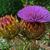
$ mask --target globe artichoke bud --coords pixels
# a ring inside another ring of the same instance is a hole
[[[11,39],[17,35],[17,31],[18,25],[17,19],[16,19],[11,15],[7,15],[0,18],[0,36],[8,39]]]

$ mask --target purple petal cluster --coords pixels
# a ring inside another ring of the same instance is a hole
[[[39,6],[34,5],[36,6],[29,6],[31,5],[24,7],[23,9],[19,10],[17,14],[18,16],[19,17],[24,20],[28,22],[50,22],[50,13],[46,8]]]

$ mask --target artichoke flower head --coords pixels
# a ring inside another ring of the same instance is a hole
[[[39,39],[37,38],[44,34],[45,30],[45,24],[46,22],[50,22],[50,15],[49,11],[45,8],[44,7],[35,5],[33,6],[27,5],[29,6],[27,6],[20,10],[19,11],[17,14],[19,18],[21,18],[20,26],[24,29],[30,32],[31,33],[26,33],[27,37],[34,39]]]

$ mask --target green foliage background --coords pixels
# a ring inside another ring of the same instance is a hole
[[[38,5],[43,6],[49,9],[47,10],[50,10],[50,0],[21,0],[24,5],[26,2],[31,5]]]
[[[10,14],[15,15],[18,10],[21,9],[22,5],[22,4],[21,0],[0,0],[0,16],[5,16],[3,15]]]

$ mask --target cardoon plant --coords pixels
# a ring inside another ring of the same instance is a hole
[[[26,35],[30,38],[37,39],[37,37],[40,37],[43,33],[44,35],[45,29],[45,24],[46,22],[50,22],[50,15],[49,11],[45,8],[40,6],[35,6],[37,5],[33,6],[27,6],[23,8],[23,9],[18,12],[18,17],[22,18],[21,19],[20,25],[23,29],[24,27],[26,31],[27,30],[31,33],[28,34],[27,32]]]
[[[18,11],[18,13],[17,14],[19,18],[21,18],[21,21],[20,21],[20,26],[25,31],[23,34],[25,34],[27,38],[29,38],[31,40],[32,39],[34,42],[32,43],[33,44],[33,48],[36,48],[37,45],[36,45],[36,42],[35,42],[37,39],[40,39],[40,37],[42,37],[42,35],[44,35],[46,30],[46,24],[47,22],[50,22],[50,12],[45,7],[42,7],[42,6],[37,6],[37,5],[31,6],[29,5]],[[27,31],[27,32],[26,31]],[[26,32],[26,33],[25,32]],[[28,32],[29,32],[29,33]],[[22,33],[21,33],[22,34]],[[35,49],[34,50],[35,50]],[[38,49],[37,49],[38,50]]]

